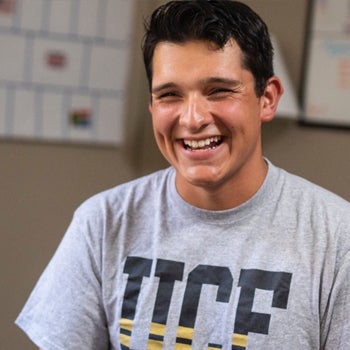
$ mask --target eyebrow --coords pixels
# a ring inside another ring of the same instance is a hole
[[[212,77],[205,79],[200,83],[204,84],[213,83],[222,83],[226,85],[230,85],[237,86],[241,85],[242,83],[240,80],[227,78],[221,77]]]
[[[208,84],[218,83],[232,86],[237,87],[243,84],[242,83],[241,81],[236,79],[232,79],[221,77],[210,77],[204,79],[199,82],[200,85],[204,86]],[[169,83],[160,84],[159,86],[155,86],[151,91],[153,93],[158,93],[164,90],[168,89],[177,88],[178,86],[177,84],[172,82],[167,82]]]
[[[158,86],[152,88],[151,92],[153,93],[157,93],[164,90],[172,88],[176,88],[177,86],[177,84],[169,82],[170,83],[165,83]]]

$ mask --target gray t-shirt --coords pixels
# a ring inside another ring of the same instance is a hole
[[[269,164],[269,171],[264,183],[259,190],[249,201],[234,209],[222,211],[207,211],[189,205],[178,194],[175,187],[175,173],[172,167],[99,194],[86,201],[77,211],[57,251],[36,286],[16,322],[38,346],[45,350],[170,349],[193,349],[272,350],[309,349],[350,350],[350,204],[321,188]]]

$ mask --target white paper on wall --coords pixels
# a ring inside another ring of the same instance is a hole
[[[350,24],[350,0],[314,0],[312,11],[312,22],[310,32],[310,37],[305,85],[304,106],[305,120],[323,124],[331,124],[337,126],[350,126]]]
[[[125,92],[129,69],[130,41],[132,27],[134,0],[0,0],[0,44],[2,48],[0,56],[0,136],[4,138],[21,138],[54,141],[105,143],[117,145],[123,141],[125,112]]]

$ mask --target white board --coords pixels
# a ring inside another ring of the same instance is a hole
[[[304,96],[304,111],[305,119],[307,122],[338,126],[350,126],[350,0],[314,0],[312,5],[311,18],[310,36],[306,67],[305,91]]]
[[[66,142],[77,142],[109,144],[117,145],[123,142],[125,113],[125,93],[129,70],[130,42],[132,28],[134,1],[125,0],[0,0],[0,44],[2,49],[0,56],[0,137]]]

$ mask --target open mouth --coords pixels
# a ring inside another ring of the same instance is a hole
[[[220,145],[223,141],[223,137],[221,136],[214,136],[216,137],[212,137],[200,140],[188,140],[184,139],[183,142],[185,149],[193,151],[201,151],[210,149],[214,149]]]

